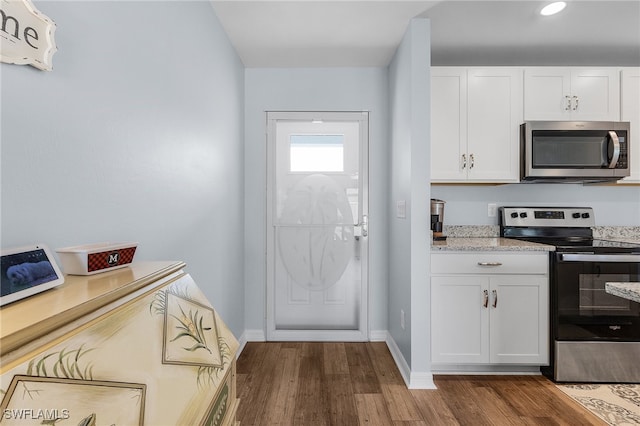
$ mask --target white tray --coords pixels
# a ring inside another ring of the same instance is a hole
[[[63,272],[72,275],[90,275],[108,271],[124,267],[132,263],[138,242],[124,242],[118,243],[106,242],[55,249],[59,256]]]

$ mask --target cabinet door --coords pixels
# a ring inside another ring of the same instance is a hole
[[[524,121],[543,120],[565,120],[569,119],[571,111],[571,89],[570,85],[571,79],[571,74],[569,68],[541,67],[533,67],[524,69]]]
[[[490,286],[490,363],[499,363],[532,364],[541,365],[548,364],[549,350],[549,344],[548,277],[535,275],[505,275],[491,277]]]
[[[615,68],[591,69],[572,69],[571,76],[571,93],[572,99],[571,120],[585,120],[618,121],[620,118],[620,86],[619,69]]]
[[[630,122],[630,136],[629,140],[631,145],[629,150],[630,158],[631,175],[619,182],[622,183],[640,183],[640,68],[626,68],[622,71],[621,86],[621,120]]]
[[[462,68],[435,67],[431,68],[431,181],[458,181],[466,179],[467,169],[464,165],[463,155],[466,156],[467,132],[467,114],[466,110],[467,98],[467,85],[466,70]]]
[[[619,97],[620,84],[618,68],[603,68],[599,69],[567,67],[563,68],[551,67],[533,67],[525,69],[524,76],[524,119],[528,121],[533,120],[581,120],[618,121],[620,116]]]
[[[432,294],[432,363],[489,363],[488,330],[488,310],[485,306],[484,291],[488,291],[488,278],[477,276],[454,277],[444,276],[439,276],[431,278]]]
[[[475,181],[517,181],[519,176],[519,126],[523,120],[522,105],[522,70],[505,67],[480,69],[472,68],[468,70],[468,102],[467,111],[468,125],[467,129],[468,179]]]

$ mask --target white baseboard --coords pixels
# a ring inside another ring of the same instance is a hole
[[[395,341],[387,331],[385,341],[397,366],[406,385],[409,386],[411,373],[410,368]]]
[[[369,341],[374,342],[386,342],[388,336],[388,332],[385,330],[370,330],[369,335]]]
[[[447,365],[441,364],[443,365],[432,365],[432,373],[440,375],[467,375],[471,374],[476,375],[541,375],[540,366],[536,365],[533,366],[517,365]]]
[[[437,389],[433,379],[433,374],[430,372],[412,372],[410,378],[410,383],[408,386],[409,389]]]
[[[266,341],[265,335],[262,330],[245,330],[238,340],[239,344],[239,348],[236,355],[236,360],[240,356],[246,345],[250,341],[262,342]]]
[[[238,350],[236,354],[236,360],[239,358],[247,342],[246,337],[246,330],[238,339],[239,346]]]
[[[387,336],[385,340],[393,358],[405,382],[406,386],[410,389],[437,389],[433,380],[433,376],[431,372],[412,372],[409,366],[392,336],[386,331]]]
[[[247,342],[265,342],[266,340],[266,336],[264,330],[260,329],[247,329],[243,334],[246,338]]]

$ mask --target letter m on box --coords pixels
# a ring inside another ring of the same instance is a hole
[[[0,0],[0,60],[6,63],[31,65],[42,70],[52,70],[52,57],[57,49],[54,41],[55,23],[38,11],[29,0]]]

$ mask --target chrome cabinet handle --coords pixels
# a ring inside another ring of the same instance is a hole
[[[488,291],[489,290],[485,290],[487,289],[483,290],[483,307],[486,308],[488,307],[489,298]]]
[[[466,155],[467,154],[462,154],[462,169],[465,169],[467,164]]]
[[[472,169],[474,166],[474,154],[471,154],[470,157],[470,164],[469,169]]]
[[[565,111],[570,111],[571,109],[571,97],[567,95],[565,97],[566,102]]]
[[[572,98],[574,102],[573,110],[575,111],[578,110],[579,104],[579,100],[577,96],[573,96]]]
[[[493,298],[493,308],[496,308],[497,306],[498,301],[497,290],[493,290],[492,292]]]
[[[478,262],[477,265],[480,266],[500,266],[503,264],[500,262]]]
[[[611,161],[608,167],[609,169],[615,168],[619,159],[620,151],[620,144],[619,139],[615,131],[608,131],[609,135],[613,143],[614,147],[614,148]]]

